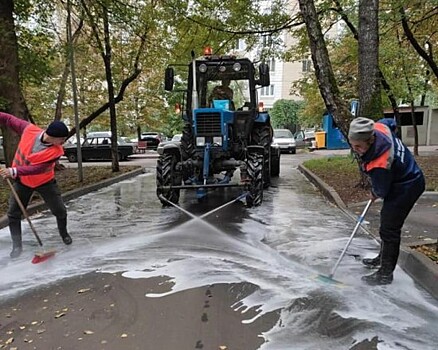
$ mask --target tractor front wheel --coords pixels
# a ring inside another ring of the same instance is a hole
[[[258,206],[262,203],[263,197],[263,180],[264,162],[264,158],[262,154],[256,152],[252,152],[247,154],[247,171],[248,177],[250,181],[248,193],[246,197],[246,202],[248,207]]]
[[[163,205],[166,206],[171,205],[167,202],[169,201],[173,203],[178,203],[179,200],[180,190],[171,188],[172,185],[181,185],[181,179],[175,168],[177,161],[175,154],[169,153],[165,153],[159,157],[157,161],[156,176],[157,189],[156,192],[158,197]]]
[[[264,147],[264,170],[263,179],[265,188],[270,185],[271,169],[271,144],[273,135],[273,131],[269,123],[268,124],[260,125],[255,127],[252,132],[252,144],[257,145]]]
[[[195,148],[194,141],[193,133],[191,124],[187,123],[184,126],[182,133],[181,142],[181,148],[182,160],[184,160],[191,159],[194,153]]]

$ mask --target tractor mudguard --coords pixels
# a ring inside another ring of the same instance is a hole
[[[175,143],[170,143],[162,146],[157,149],[157,153],[160,155],[167,153],[169,153],[176,154],[179,160],[181,157],[181,152],[180,145]]]
[[[263,146],[255,145],[250,145],[247,147],[247,151],[250,153],[257,153],[263,155],[264,155],[265,149]]]

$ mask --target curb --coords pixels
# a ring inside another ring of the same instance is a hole
[[[140,168],[129,172],[121,174],[121,175],[109,178],[96,183],[92,184],[69,191],[62,194],[61,196],[64,202],[67,202],[78,197],[111,185],[118,182],[128,179],[147,172],[145,168]],[[30,216],[37,212],[47,209],[46,205],[42,200],[27,207],[27,211]],[[0,219],[0,229],[8,226],[8,220],[7,215],[3,215]]]
[[[340,208],[343,213],[355,222],[358,220],[358,216],[351,212],[347,206],[343,201],[338,194],[332,187],[327,184],[319,177],[301,164],[298,166],[298,170],[303,173],[304,176],[319,189],[328,200]],[[360,229],[362,230],[371,237],[380,245],[380,237],[377,236],[372,232],[363,226],[361,224]],[[365,202],[360,206],[365,206],[367,202]]]
[[[426,290],[436,299],[438,300],[438,265],[433,262],[427,257],[412,248],[419,245],[424,245],[424,241],[420,244],[411,243],[410,245],[401,244],[398,265],[419,284]],[[320,178],[304,166],[300,164],[297,169],[312,183],[320,190],[327,199],[336,205],[348,216],[355,221],[357,221],[357,217],[351,212],[334,189],[326,183]],[[380,238],[375,236],[372,232],[361,226],[362,230],[372,237],[375,241],[380,242]]]

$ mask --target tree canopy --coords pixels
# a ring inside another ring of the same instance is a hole
[[[233,52],[237,41],[241,39],[255,52],[257,59],[274,56],[297,61],[310,57],[310,44],[303,15],[294,1],[278,0],[266,1],[242,0],[218,1],[148,0],[144,1],[122,0],[114,1],[102,0],[97,3],[87,0],[71,0],[72,7],[74,40],[81,125],[89,130],[108,129],[110,124],[106,77],[99,44],[93,34],[93,22],[98,25],[104,19],[98,7],[107,9],[110,33],[111,65],[117,115],[117,127],[121,135],[134,135],[141,130],[153,129],[173,133],[179,126],[179,116],[172,110],[177,97],[164,93],[162,84],[164,68],[170,63],[188,63],[191,49],[199,54],[204,46],[211,45],[217,53]],[[67,57],[66,24],[66,1],[7,0],[0,3],[0,15],[9,17],[8,6],[12,6],[13,28],[18,44],[19,82],[25,104],[21,111],[28,109],[30,113],[15,112],[27,119],[32,119],[41,126],[57,116],[73,126],[73,108],[70,75],[66,67]],[[383,86],[382,99],[384,108],[414,99],[419,102],[423,98],[426,104],[437,104],[437,78],[436,58],[438,10],[430,0],[381,0],[378,10],[379,50],[379,72]],[[351,0],[323,0],[316,3],[314,23],[319,22],[327,50],[327,57],[333,69],[333,80],[328,80],[325,85],[337,86],[335,93],[344,104],[358,97],[359,85],[358,75],[359,3]],[[318,90],[316,76],[318,70],[306,74],[290,88],[300,94],[306,102],[299,122],[311,125],[328,106]],[[286,33],[296,39],[286,52],[281,36]],[[2,93],[0,99],[7,106],[9,97]],[[59,115],[55,115],[57,105],[61,106]],[[303,0],[300,3],[313,4],[313,1]],[[3,27],[3,31],[10,31],[11,27]],[[104,29],[98,26],[101,35]],[[0,42],[2,51],[6,47]]]

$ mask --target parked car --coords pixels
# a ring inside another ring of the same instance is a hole
[[[294,136],[296,141],[296,147],[299,148],[304,148],[311,147],[312,145],[312,141],[315,141],[315,131],[313,130],[301,130],[296,132]]]
[[[87,136],[83,142],[81,146],[82,156],[82,160],[85,161],[95,159],[100,159],[111,160],[111,137],[105,136]],[[127,160],[129,156],[134,153],[134,145],[127,143],[122,139],[118,138],[118,160]],[[64,147],[65,156],[67,156],[69,162],[77,162],[77,150],[76,145],[70,144],[66,144]]]
[[[162,134],[157,132],[142,132],[140,138],[139,142],[140,141],[146,141],[146,149],[151,150],[156,150],[158,146],[159,143],[164,140],[164,138]]]
[[[295,139],[292,133],[289,129],[274,129],[273,146],[275,147],[279,147],[281,152],[289,152],[293,154],[297,153],[296,152],[296,144]]]
[[[175,144],[179,145],[182,137],[182,134],[175,134],[170,141],[166,141],[160,142],[157,148],[157,152],[160,154],[164,153],[162,152],[165,146],[171,144]]]

